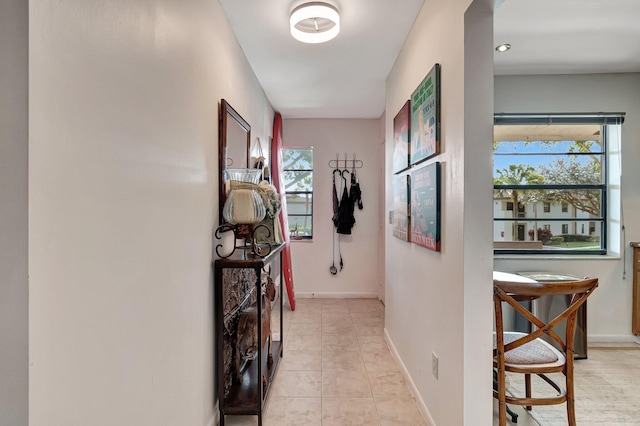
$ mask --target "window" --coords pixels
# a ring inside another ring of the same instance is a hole
[[[610,156],[608,144],[611,137],[619,146],[619,136],[624,114],[497,114],[495,118],[494,137],[494,199],[519,206],[517,212],[494,209],[494,240],[501,243],[495,247],[495,254],[548,254],[552,252],[560,254],[606,254],[609,213],[607,202],[611,171],[609,165]],[[523,245],[523,226],[527,229],[528,243]],[[589,230],[588,236],[584,231],[586,223]]]
[[[286,194],[286,203],[290,236],[295,239],[311,239],[313,235],[313,148],[296,148],[294,149],[283,149],[283,156],[284,181]]]

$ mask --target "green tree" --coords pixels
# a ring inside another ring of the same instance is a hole
[[[313,150],[309,149],[285,149],[283,152],[283,159],[284,179],[287,189],[299,191],[311,191],[313,179],[311,171],[304,171],[313,169]]]
[[[603,183],[601,156],[597,155],[589,155],[585,156],[573,156],[568,159],[560,159],[539,166],[538,170],[547,184],[586,184],[597,185]],[[596,216],[601,216],[601,206],[600,191],[585,189],[576,189],[572,190],[553,190],[548,193],[550,201],[556,203],[567,203],[580,210]],[[575,141],[574,145],[570,148],[570,152],[577,152],[586,153],[591,152],[592,144],[597,143],[590,141]]]
[[[285,149],[283,152],[284,183],[287,194],[287,203],[291,206],[303,206],[305,212],[311,213],[312,209],[313,173],[313,149]],[[311,236],[312,232],[312,224],[311,217],[294,213],[290,206],[289,213],[289,231]]]
[[[494,179],[494,185],[529,185],[540,184],[544,182],[544,177],[536,172],[535,168],[529,165],[523,164],[512,164],[507,167],[496,171],[497,175]],[[542,196],[542,191],[532,190],[528,190],[522,194],[518,189],[503,189],[499,190],[501,196],[510,198],[513,202],[514,207],[512,213],[513,217],[517,219],[518,215],[518,209],[520,202],[524,205],[529,202],[539,202]],[[518,221],[514,221],[514,229],[517,229]],[[513,235],[514,240],[518,237],[515,231]]]

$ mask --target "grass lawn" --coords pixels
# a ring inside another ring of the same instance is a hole
[[[561,248],[587,248],[600,249],[600,247],[599,243],[595,242],[567,242],[569,243],[562,242],[564,243],[549,245],[550,246]]]

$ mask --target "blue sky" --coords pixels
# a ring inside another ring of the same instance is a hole
[[[541,164],[550,163],[563,158],[568,158],[568,156],[552,155],[558,153],[567,153],[575,141],[532,142],[518,141],[510,141],[506,142],[498,142],[495,153],[508,154],[538,153],[539,155],[516,156],[514,155],[498,155],[494,156],[494,176],[497,175],[496,171],[506,168],[511,164],[528,164],[535,168]],[[600,152],[600,147],[594,143],[591,147],[591,152]]]

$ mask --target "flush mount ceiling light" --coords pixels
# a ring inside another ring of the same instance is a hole
[[[509,44],[502,44],[500,45],[499,45],[494,49],[498,52],[504,52],[508,51],[511,47],[511,45]]]
[[[322,2],[308,2],[297,7],[291,12],[290,19],[290,27],[291,35],[296,39],[302,42],[309,43],[320,43],[328,41],[337,36],[340,30],[340,16],[337,8],[329,4]]]

